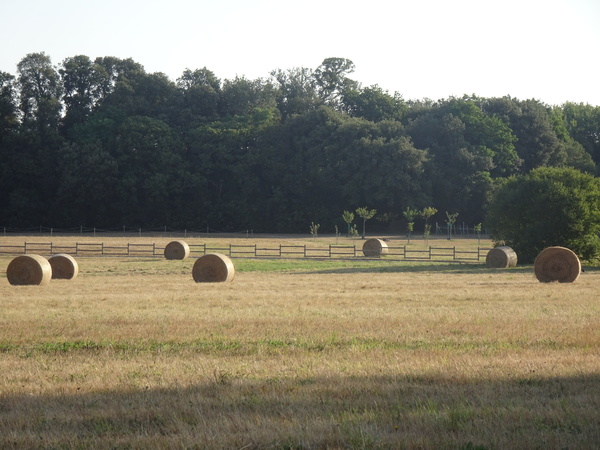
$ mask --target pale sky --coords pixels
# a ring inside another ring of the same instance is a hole
[[[272,70],[304,67],[316,69],[326,57],[342,57],[354,61],[356,70],[350,77],[366,87],[376,84],[391,94],[397,92],[407,100],[428,98],[432,100],[474,94],[483,97],[511,96],[522,100],[534,98],[550,105],[560,105],[569,100],[600,106],[600,0],[357,0],[102,0],[0,0],[0,70],[15,75],[18,62],[29,53],[45,52],[57,66],[67,57],[85,55],[93,59],[104,56],[129,57],[144,66],[147,72],[163,72],[174,81],[187,69],[209,68],[221,80],[242,76],[249,78],[267,78]]]

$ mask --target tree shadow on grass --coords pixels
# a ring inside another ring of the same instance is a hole
[[[404,262],[398,264],[387,262],[378,267],[353,267],[330,269],[316,269],[293,273],[298,274],[340,274],[363,273],[411,273],[430,272],[464,274],[529,274],[534,275],[534,268],[533,264],[517,266],[505,269],[489,268],[483,264],[463,263],[454,263],[442,264],[438,263]],[[587,274],[596,274],[600,273],[600,267],[594,266],[582,265],[582,275]]]
[[[254,380],[216,371],[214,379],[186,388],[141,388],[127,391],[87,392],[74,382],[72,392],[61,392],[54,395],[2,395],[0,405],[0,447],[5,448],[321,448],[572,448],[592,449],[600,442],[600,424],[597,413],[600,402],[600,375],[556,378],[542,378],[531,371],[530,375],[500,380],[457,378],[443,375],[352,376],[277,378]]]
[[[438,272],[462,274],[488,274],[511,273],[533,273],[533,266],[523,266],[506,269],[491,269],[482,264],[460,263],[437,264],[427,263],[413,263],[408,262],[400,264],[387,263],[377,267],[354,267],[330,269],[318,269],[294,273],[299,274],[338,274],[361,273],[408,273],[431,272]]]

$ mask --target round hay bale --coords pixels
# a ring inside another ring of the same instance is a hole
[[[52,277],[52,267],[46,258],[38,255],[23,255],[15,258],[9,263],[6,271],[8,280],[11,285],[45,285],[49,283]]]
[[[180,240],[176,240],[168,243],[164,250],[164,255],[167,260],[183,260],[189,258],[190,252],[189,245],[184,241]]]
[[[366,240],[362,248],[364,256],[379,257],[384,254],[388,254],[388,247],[385,241],[375,238]]]
[[[52,268],[52,279],[73,279],[77,277],[78,273],[78,264],[76,260],[71,256],[67,254],[56,254],[47,259]]]
[[[557,281],[562,283],[569,282],[573,282],[577,280],[581,272],[581,264],[579,259],[575,253],[567,248],[556,246],[544,249],[536,258],[534,262],[534,269],[536,278],[541,282],[550,282]]]
[[[486,267],[491,268],[506,268],[515,267],[517,264],[517,255],[515,251],[510,247],[506,246],[502,246],[491,249],[486,256]]]
[[[225,255],[217,253],[208,253],[197,259],[193,267],[192,272],[193,279],[196,283],[203,282],[231,282],[235,275],[235,268],[230,258]]]

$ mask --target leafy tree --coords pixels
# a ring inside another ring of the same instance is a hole
[[[582,145],[586,152],[590,155],[597,166],[600,164],[600,106],[594,106],[587,104],[566,103],[560,108],[565,127],[569,135],[573,140]]]
[[[421,217],[425,220],[424,231],[424,237],[427,241],[429,237],[430,236],[431,226],[429,223],[429,219],[439,211],[436,208],[432,207],[426,207],[420,213]]]
[[[102,71],[101,98],[106,99],[111,94],[119,90],[123,96],[128,92],[132,92],[136,79],[145,74],[144,67],[130,58],[124,59],[110,57],[100,57],[95,59],[94,63],[98,66],[98,70]]]
[[[0,161],[3,161],[0,165],[0,216],[5,217],[9,217],[3,213],[11,201],[8,194],[14,186],[14,181],[13,179],[14,171],[19,169],[13,164],[16,149],[14,144],[15,136],[18,130],[19,122],[16,90],[14,76],[4,72],[0,72]]]
[[[489,206],[486,226],[495,244],[511,246],[522,262],[531,263],[544,248],[551,246],[563,246],[569,248],[586,260],[597,258],[600,254],[600,180],[592,175],[583,173],[573,168],[556,168],[545,167],[536,169],[525,175],[512,177],[500,183]]]
[[[451,238],[452,230],[457,218],[459,214],[457,213],[448,213],[446,210],[447,222],[446,220],[447,225],[448,235],[448,240],[452,239]]]
[[[183,94],[183,108],[188,115],[179,113],[183,116],[182,119],[188,128],[208,120],[212,121],[218,119],[218,111],[221,93],[221,81],[216,77],[214,73],[206,68],[193,70],[186,69],[177,81],[177,86]]]
[[[358,88],[358,83],[348,78],[347,75],[354,72],[355,66],[351,60],[337,57],[331,57],[325,59],[315,71],[314,75],[319,96],[324,103],[338,110],[342,109],[343,99],[346,92]]]
[[[575,140],[570,134],[567,128],[567,120],[562,108],[553,108],[550,112],[550,117],[556,134],[559,140],[561,148],[561,152],[565,154],[565,160],[564,165],[575,168],[581,171],[594,174],[596,171],[596,166],[591,154],[587,152],[583,145]]]
[[[0,142],[5,135],[10,131],[15,131],[19,122],[18,116],[17,95],[15,84],[15,78],[11,74],[0,71]]]
[[[316,224],[313,222],[311,222],[310,229],[310,233],[313,238],[316,238],[318,235],[318,229],[320,228],[320,224]]]
[[[76,142],[66,143],[61,149],[58,168],[60,176],[60,183],[57,190],[56,203],[56,223],[67,227],[77,225],[83,226],[110,227],[122,221],[122,212],[115,201],[122,195],[117,191],[120,180],[117,161],[99,142]]]
[[[494,168],[493,151],[484,146],[472,145],[466,140],[466,124],[458,117],[451,113],[445,113],[439,110],[433,110],[413,120],[408,127],[408,132],[417,148],[428,149],[429,158],[425,166],[425,172],[430,184],[431,200],[442,209],[457,211],[466,216],[467,220],[471,220],[475,217],[483,216],[483,210],[487,193],[491,186],[491,180],[490,171]]]
[[[285,71],[277,70],[270,73],[278,85],[277,96],[277,105],[284,120],[295,114],[303,114],[312,109],[316,108],[321,102],[317,94],[314,74],[312,70],[307,68],[296,68]]]
[[[11,200],[10,211],[21,210],[20,217],[26,210],[31,220],[49,221],[54,215],[53,205],[59,180],[57,169],[59,153],[63,140],[59,133],[59,125],[61,120],[62,106],[61,100],[63,89],[59,74],[48,56],[43,53],[33,53],[25,56],[17,65],[17,85],[20,95],[21,123],[13,146],[12,165],[14,189],[10,196]],[[36,212],[31,214],[33,207]]]
[[[232,80],[225,80],[222,87],[220,108],[222,116],[231,116],[248,114],[256,108],[274,108],[276,105],[276,89],[270,81],[259,78],[254,80],[251,80],[244,77],[237,77]]]
[[[419,210],[410,208],[411,207],[406,207],[406,208],[403,212],[403,216],[407,221],[408,243],[410,243],[411,234],[414,228],[414,219],[420,214]]]
[[[484,108],[488,113],[493,114],[503,119],[510,127],[517,139],[515,143],[515,149],[518,155],[523,161],[521,169],[524,173],[534,168],[545,166],[558,166],[564,164],[566,157],[555,131],[550,116],[550,108],[536,100],[529,100],[521,101],[507,97],[502,98],[490,99],[485,102]]]
[[[365,237],[366,221],[372,218],[376,213],[376,209],[373,209],[369,210],[366,206],[364,207],[360,207],[356,209],[356,212],[359,217],[363,219],[363,227],[362,238],[364,239]]]
[[[119,196],[114,200],[121,212],[123,220],[129,223],[155,225],[171,223],[177,210],[183,207],[181,191],[184,175],[181,143],[171,128],[160,120],[142,116],[131,116],[121,126],[118,131],[117,147],[115,151],[119,174]]]
[[[344,221],[347,225],[348,234],[350,234],[350,229],[351,225],[354,220],[354,213],[349,211],[344,210],[342,214],[342,217]]]
[[[20,61],[17,66],[21,100],[20,105],[24,122],[35,127],[46,135],[47,130],[57,130],[62,110],[62,105],[61,101],[63,89],[59,74],[53,65],[49,56],[42,52],[29,54]]]
[[[360,117],[375,122],[379,122],[383,120],[402,120],[408,109],[408,105],[404,101],[398,93],[392,96],[377,85],[362,89],[348,90],[344,96],[344,103],[349,114],[356,117]]]
[[[482,223],[478,223],[478,224],[474,226],[474,230],[477,234],[478,238],[478,245],[480,245],[482,228]]]
[[[66,112],[63,120],[63,124],[66,129],[71,129],[74,125],[83,123],[90,114],[101,98],[102,92],[102,85],[105,79],[105,70],[97,64],[93,63],[90,58],[84,55],[78,55],[78,56],[67,58],[62,62],[62,66],[59,70],[62,79],[62,83],[64,90],[63,100],[66,107]]]

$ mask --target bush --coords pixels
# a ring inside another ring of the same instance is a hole
[[[597,259],[600,253],[600,179],[571,168],[557,168],[541,167],[521,176],[514,176],[500,182],[493,195],[488,210],[486,225],[495,244],[511,246],[517,254],[520,262],[531,263],[544,248],[551,246],[564,246],[575,252],[581,259],[588,260]]]

